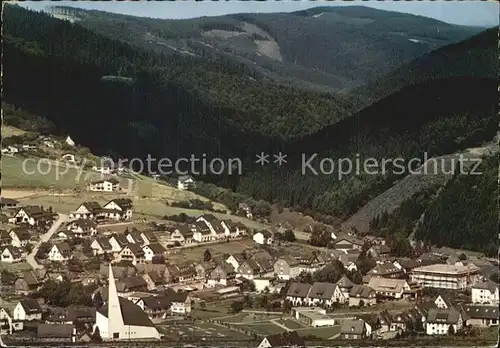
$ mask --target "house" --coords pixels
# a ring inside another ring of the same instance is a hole
[[[346,276],[342,276],[336,284],[338,287],[343,296],[344,300],[343,302],[341,297],[340,299],[339,297],[339,301],[343,303],[348,301],[350,292],[354,285]]]
[[[229,235],[229,231],[225,229],[221,223],[221,221],[211,214],[204,214],[196,219],[196,222],[200,222],[205,224],[209,229],[213,237],[213,239],[222,239],[226,238],[227,235]],[[201,228],[200,224],[196,225],[200,227]]]
[[[195,181],[193,177],[189,175],[178,176],[177,186],[179,190],[186,190],[197,187]]]
[[[142,275],[143,279],[145,280],[148,285],[148,290],[155,290],[160,286],[164,285],[165,283],[165,279],[163,275],[163,272],[159,271],[150,271]]]
[[[174,243],[177,242],[181,245],[192,244],[194,241],[194,230],[195,230],[193,226],[189,224],[183,224],[174,230],[172,234],[170,236],[170,241]],[[201,238],[198,235],[197,238]]]
[[[148,285],[146,281],[143,277],[137,276],[129,276],[115,282],[117,292],[120,294],[128,294],[132,292],[138,292],[147,291]]]
[[[1,153],[4,154],[8,154],[13,155],[17,153],[19,153],[19,149],[17,147],[11,146],[7,146],[6,148],[2,148]]]
[[[390,249],[388,245],[384,244],[376,244],[378,245],[373,245],[369,248],[367,252],[370,254],[373,259],[386,259],[390,254]]]
[[[243,264],[246,259],[246,256],[243,254],[239,253],[236,253],[232,254],[224,261],[229,264],[233,267],[235,271],[239,269],[239,267]]]
[[[425,330],[427,335],[448,335],[450,332],[455,333],[462,327],[462,321],[463,319],[461,314],[455,307],[451,307],[446,309],[434,308],[429,309],[427,314],[425,326]]]
[[[20,203],[17,200],[4,197],[0,197],[0,208],[15,208]]]
[[[234,280],[236,276],[236,272],[230,264],[225,263],[221,263],[211,272],[209,277],[207,281],[207,286],[214,286],[218,284],[222,285],[227,286],[231,280]]]
[[[101,237],[93,240],[90,245],[94,255],[102,255],[108,253],[112,253],[112,248],[113,248],[109,241],[109,239],[105,237]]]
[[[251,208],[248,204],[244,203],[240,203],[238,207],[237,214],[239,216],[244,216],[251,220],[253,219],[252,209]]]
[[[339,287],[335,284],[322,282],[315,282],[310,289],[307,298],[308,305],[310,306],[331,307],[336,300],[335,297],[335,290]]]
[[[499,305],[499,289],[498,285],[490,281],[486,282],[478,283],[472,286],[471,291],[471,297],[472,303],[477,304],[486,304]]]
[[[383,278],[375,277],[371,277],[367,285],[375,291],[377,295],[384,298],[395,299],[402,299],[405,291],[409,291],[411,290],[406,280],[402,279]]]
[[[196,264],[195,266],[196,274],[196,278],[202,280],[207,280],[213,270],[216,268],[217,264],[216,263],[212,261],[207,261],[209,262],[204,262]],[[229,265],[232,267],[230,264]]]
[[[410,273],[410,279],[420,284],[424,287],[443,289],[464,290],[477,283],[479,279],[479,269],[477,266],[469,264],[465,266],[461,265],[435,264],[414,268]]]
[[[465,305],[464,312],[466,317],[464,318],[466,325],[469,325],[477,327],[484,327],[497,326],[499,319],[499,311],[498,306],[480,305]]]
[[[240,222],[234,222],[231,220],[224,220],[220,222],[222,226],[224,229],[226,238],[237,238],[241,236],[246,234],[246,229],[245,225]]]
[[[30,293],[38,290],[43,284],[47,276],[47,273],[45,269],[38,269],[36,270],[23,272],[22,276],[17,278],[14,283],[14,289],[16,293],[24,295],[28,295]]]
[[[118,179],[114,178],[109,178],[111,179],[105,179],[93,181],[89,183],[88,188],[89,191],[104,192],[116,192],[120,191],[120,182]]]
[[[143,249],[137,244],[127,244],[118,254],[117,260],[118,262],[123,261],[128,261],[132,263],[134,265],[145,262],[145,253]]]
[[[140,233],[140,237],[142,238],[143,244],[143,245],[154,244],[152,243],[157,243],[158,241],[157,237],[155,236],[153,232],[149,231],[144,231]]]
[[[109,242],[112,247],[112,251],[113,253],[117,253],[121,252],[123,248],[129,244],[130,244],[129,240],[126,238],[125,234],[116,233],[116,234],[111,235],[110,239],[109,237]]]
[[[76,158],[74,154],[73,154],[68,153],[61,156],[61,159],[69,163],[69,164],[76,165],[77,163],[77,162]]]
[[[75,142],[73,141],[69,135],[68,135],[65,141],[66,144],[72,147],[75,146]]]
[[[162,320],[166,319],[169,313],[170,313],[170,309],[172,304],[170,300],[167,296],[149,296],[151,297],[142,298],[136,303],[147,315],[153,322]]]
[[[303,338],[299,336],[299,334],[295,331],[286,331],[284,332],[264,337],[260,344],[259,344],[258,348],[267,348],[288,347],[305,347],[305,343]]]
[[[132,218],[133,208],[133,204],[131,199],[125,198],[121,198],[117,199],[114,199],[110,201],[104,205],[104,209],[112,212],[117,211],[121,213],[119,215],[121,220],[128,220]],[[111,218],[113,216],[107,216]]]
[[[293,306],[302,306],[307,305],[307,298],[310,290],[312,286],[310,284],[294,282],[290,284],[290,285],[285,298],[292,303]]]
[[[43,342],[65,342],[69,343],[72,342],[76,342],[76,330],[72,324],[52,324],[40,323],[37,327],[37,340]]]
[[[22,252],[19,248],[12,246],[8,246],[4,247],[0,257],[1,257],[1,262],[6,263],[14,263],[21,262],[22,260]]]
[[[178,314],[185,315],[191,313],[191,299],[188,292],[177,291],[176,292],[168,288],[164,293],[171,302],[171,310],[172,314]]]
[[[149,244],[142,247],[142,249],[144,253],[144,257],[146,261],[152,261],[155,256],[164,256],[166,252],[166,249],[159,243],[152,243],[154,244]]]
[[[185,263],[178,265],[177,264],[178,274],[178,279],[180,283],[189,282],[195,280],[196,276],[196,272],[195,268],[191,262],[185,262]]]
[[[12,240],[10,236],[8,231],[1,229],[0,232],[0,247],[4,247],[10,245],[12,245]]]
[[[270,254],[265,251],[260,251],[253,254],[250,258],[245,260],[237,270],[237,276],[240,276],[249,280],[253,279],[256,276],[268,276],[270,277],[274,275],[274,259]]]
[[[78,219],[69,223],[67,226],[68,231],[71,231],[75,237],[84,238],[96,235],[97,233],[97,224],[93,221],[89,219]]]
[[[196,221],[192,226],[194,227],[193,236],[194,241],[199,242],[207,242],[211,241],[215,238],[213,233],[208,225],[201,221]]]
[[[366,337],[366,328],[364,320],[360,319],[346,319],[348,320],[343,320],[341,324],[340,335],[341,338],[344,339],[354,340],[363,339]]]
[[[375,290],[368,286],[364,285],[354,285],[351,290],[349,294],[349,307],[354,307],[352,306],[358,307],[371,306],[376,304],[376,294]]]
[[[15,212],[13,216],[9,218],[9,222],[15,224],[20,224],[24,223],[28,224],[32,226],[42,226],[52,224],[58,215],[50,210],[45,210],[40,206],[26,206],[20,208]]]
[[[94,201],[89,201],[91,202],[83,202],[75,211],[70,213],[70,218],[73,219],[96,219],[102,217],[103,211],[103,209],[99,203]]]
[[[392,263],[390,262],[387,262],[383,263],[379,263],[375,265],[375,267],[368,272],[367,275],[374,277],[395,278],[399,278],[403,276],[404,274],[404,270],[400,268],[399,268]]]
[[[41,320],[42,316],[42,310],[39,303],[34,299],[28,298],[24,298],[17,303],[13,311],[13,320],[26,321]]]
[[[140,232],[136,230],[131,230],[133,231],[126,231],[125,236],[129,243],[136,244],[142,246],[144,241],[141,236],[141,234]]]
[[[335,240],[334,245],[334,249],[339,250],[346,252],[349,250],[362,250],[364,243],[363,241],[351,236],[340,236]]]
[[[17,227],[10,230],[9,234],[11,241],[12,246],[14,246],[18,248],[24,248],[29,242],[31,238],[31,234],[29,230],[23,227]]]
[[[253,240],[257,243],[261,245],[272,245],[274,241],[273,234],[269,231],[263,230],[265,231],[258,232],[253,235]]]
[[[61,262],[69,260],[72,256],[71,248],[70,247],[68,243],[62,242],[63,243],[58,243],[53,245],[48,254],[48,258],[50,261],[57,262]]]
[[[299,261],[288,255],[286,255],[279,258],[274,264],[274,274],[281,280],[287,280],[292,279],[300,275],[301,271],[300,265]]]

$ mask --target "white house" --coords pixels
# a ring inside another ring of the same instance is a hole
[[[446,309],[434,308],[429,309],[426,320],[425,326],[425,330],[427,335],[448,335],[450,331],[450,325],[454,328],[451,330],[455,333],[462,328],[462,316],[460,312],[453,307],[451,307]]]
[[[196,186],[196,184],[192,176],[189,175],[179,176],[177,185],[179,190],[186,190],[197,187]]]
[[[21,262],[22,260],[22,251],[16,247],[12,246],[8,246],[4,247],[2,252],[1,255],[1,262],[6,263],[14,263]]]
[[[30,233],[27,229],[21,228],[14,228],[9,232],[9,236],[11,240],[11,245],[18,248],[24,248],[29,242],[31,238],[31,234]]]
[[[93,166],[92,169],[93,170],[105,175],[107,175],[111,174],[112,170],[112,168],[108,166]]]
[[[94,221],[87,219],[80,219],[70,222],[67,227],[68,231],[71,231],[75,237],[78,237],[83,238],[93,236],[97,234],[97,225]]]
[[[499,305],[499,289],[498,285],[492,282],[485,282],[481,283],[478,283],[472,286],[471,291],[471,297],[472,303],[477,304],[486,304]]]
[[[75,142],[73,141],[69,135],[68,135],[65,141],[66,144],[70,146],[75,146]]]
[[[74,154],[71,154],[67,153],[69,154],[64,154],[61,158],[67,162],[74,165],[75,164],[77,163],[76,158]]]
[[[93,181],[89,183],[88,188],[89,191],[104,192],[116,192],[120,191],[120,182],[118,179],[114,178],[109,178],[111,179],[105,179]]]
[[[271,245],[273,242],[273,235],[271,232],[267,231],[260,231],[262,232],[258,232],[253,235],[253,240],[257,243],[263,245]]]
[[[267,348],[288,347],[305,347],[305,343],[303,338],[299,336],[298,331],[286,331],[284,332],[264,337],[260,344],[259,344],[258,348]]]
[[[142,247],[142,249],[144,252],[144,257],[146,261],[152,261],[155,256],[161,256],[165,255],[166,251],[166,250],[161,244],[157,243],[152,243],[154,244],[149,244]]]
[[[119,211],[120,213],[120,218],[124,220],[128,220],[132,218],[133,208],[132,200],[127,198],[120,198],[118,199],[114,199],[105,204],[103,208],[107,210],[115,211]]]
[[[18,321],[16,320],[22,321],[41,320],[42,316],[42,310],[39,304],[36,300],[29,298],[24,298],[17,303],[13,311],[13,320]]]
[[[241,254],[231,254],[226,260],[225,262],[229,264],[233,267],[235,271],[238,270],[245,260],[243,255]]]
[[[48,259],[51,261],[57,262],[61,262],[69,260],[72,256],[71,250],[70,246],[66,243],[62,243],[54,244],[50,250],[48,254]]]
[[[75,219],[95,219],[101,214],[103,209],[99,203],[94,201],[90,201],[92,202],[83,202],[74,212],[70,213],[70,218]]]
[[[32,226],[53,223],[57,216],[57,214],[49,210],[45,210],[40,206],[26,206],[18,209],[14,215],[9,218],[9,223],[18,224],[26,223]]]

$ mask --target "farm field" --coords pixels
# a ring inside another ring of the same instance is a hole
[[[24,134],[27,133],[27,132],[21,129],[17,128],[13,126],[5,125],[4,123],[1,128],[1,134],[2,138],[5,138],[13,136],[19,136]]]
[[[226,253],[237,253],[251,249],[255,246],[254,240],[247,239],[244,239],[227,242],[228,243],[207,244],[198,246],[182,248],[171,249],[167,251],[167,258],[172,261],[184,262],[185,261],[198,261],[203,260],[203,257],[205,250],[209,250],[213,258],[215,258]]]

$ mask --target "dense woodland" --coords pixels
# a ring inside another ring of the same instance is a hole
[[[262,200],[320,216],[347,217],[388,188],[405,174],[391,174],[391,166],[385,175],[351,174],[339,179],[337,168],[332,175],[301,174],[301,154],[319,154],[318,158],[376,158],[421,158],[426,151],[429,156],[447,154],[492,140],[497,128],[497,82],[492,66],[498,50],[495,39],[480,41],[485,47],[481,56],[466,56],[470,45],[453,46],[453,56],[468,62],[460,73],[441,74],[437,80],[417,81],[405,76],[408,87],[388,82],[397,92],[356,113],[359,104],[345,96],[281,86],[232,60],[216,61],[181,55],[166,55],[116,41],[79,26],[15,6],[4,6],[3,72],[4,100],[10,104],[5,121],[25,129],[51,133],[55,127],[61,135],[69,133],[76,142],[89,147],[94,153],[128,157],[178,157],[192,154],[241,158],[245,166],[243,175],[198,178],[216,184],[199,187],[199,193],[234,208],[251,197],[258,207],[269,205]],[[484,216],[463,228],[464,220],[445,218],[447,202],[465,195],[468,203],[456,208],[457,213],[482,199],[487,200],[487,190],[464,190],[468,185],[487,186],[487,175],[480,178],[458,178],[445,189],[452,196],[442,195],[433,203],[412,202],[402,208],[408,210],[397,219],[396,227],[384,227],[385,233],[407,236],[410,222],[426,208],[426,219],[416,236],[437,243],[457,245],[480,226],[481,232],[466,246],[490,251],[483,237],[491,235],[491,220]],[[280,169],[272,165],[262,168],[254,164],[255,154],[262,151],[271,154],[282,151],[288,155],[288,163]],[[466,77],[469,65],[485,64],[484,74],[476,73]],[[452,225],[463,232],[444,237]],[[29,115],[40,116],[42,121],[32,122]],[[485,213],[492,203],[488,200],[482,206]],[[469,214],[461,213],[461,218],[474,218]],[[312,161],[312,167],[319,168],[318,161]],[[469,180],[486,180],[474,184]],[[368,100],[374,96],[367,91]],[[484,35],[490,39],[492,31]],[[448,54],[445,47],[440,54]]]

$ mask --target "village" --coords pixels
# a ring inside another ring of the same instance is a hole
[[[408,337],[478,337],[498,326],[499,285],[489,280],[497,265],[480,254],[443,248],[431,250],[415,258],[393,257],[383,238],[357,235],[349,232],[332,232],[330,236],[333,248],[318,248],[295,238],[294,231],[285,227],[251,228],[243,222],[253,220],[251,209],[242,203],[238,214],[246,219],[220,219],[210,212],[194,216],[173,216],[163,223],[136,216],[134,202],[120,187],[120,181],[111,175],[99,180],[89,181],[86,191],[109,195],[107,202],[82,201],[78,204],[64,203],[66,210],[57,212],[53,207],[24,204],[15,199],[1,197],[2,214],[6,221],[0,233],[2,275],[2,300],[0,314],[2,337],[25,342],[95,342],[119,340],[210,341],[254,341],[262,347],[301,345],[305,342],[327,340],[349,341],[386,340]],[[176,190],[188,190],[196,184],[192,177],[179,177]]]

